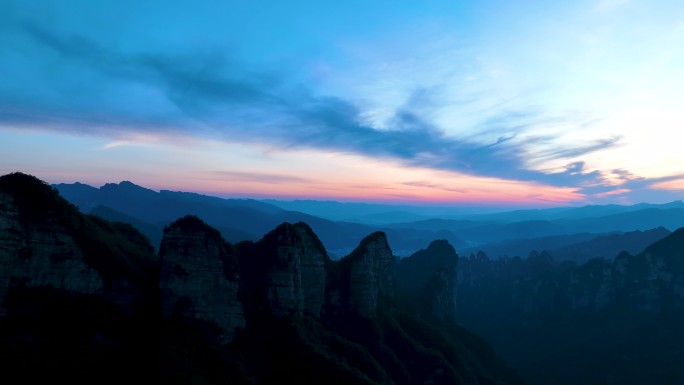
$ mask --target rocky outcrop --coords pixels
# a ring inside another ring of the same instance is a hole
[[[610,259],[596,258],[582,264],[555,261],[548,253],[531,253],[528,258],[509,258],[489,259],[483,253],[460,259],[460,271],[457,320],[466,327],[476,329],[502,351],[505,358],[522,368],[524,373],[536,383],[608,383],[635,384],[647,382],[661,370],[663,362],[677,362],[682,341],[678,326],[684,318],[684,229],[679,229],[637,254],[622,252]],[[597,372],[592,365],[610,356],[614,367],[597,377]],[[577,378],[569,381],[558,373],[577,369]],[[571,367],[563,361],[568,357],[576,357]],[[668,371],[680,370],[672,366]]]
[[[440,268],[434,272],[429,284],[429,296],[431,307],[431,312],[434,317],[443,318],[454,315],[456,307],[456,295],[457,285],[454,272],[444,268]]]
[[[13,288],[51,287],[78,294],[96,294],[122,307],[124,311],[131,312],[146,290],[156,286],[154,269],[155,259],[151,245],[143,236],[128,225],[120,223],[109,223],[98,218],[80,214],[77,208],[60,197],[56,190],[34,177],[19,173],[13,173],[0,177],[0,301]]]
[[[49,213],[39,222],[21,222],[19,209],[12,195],[0,192],[0,301],[4,299],[10,287],[32,287],[47,286],[87,294],[103,294],[104,288],[103,280],[96,270],[86,265],[82,252],[65,227],[59,223],[53,214]],[[0,315],[5,311],[0,307]]]
[[[325,296],[326,278],[325,262],[328,257],[323,245],[307,224],[301,222],[293,224],[285,222],[269,233],[256,243],[241,246],[241,263],[244,267],[242,286],[245,300],[254,311],[267,310],[276,317],[291,315],[299,316],[305,312],[315,316],[320,315]]]
[[[379,305],[386,303],[391,303],[394,297],[394,284],[393,279],[394,257],[388,244],[385,232],[375,232],[362,240],[357,248],[347,257],[349,266],[349,294],[348,303],[349,309],[366,316],[371,316],[376,314]]]
[[[397,288],[414,300],[414,306],[422,312],[428,313],[437,318],[442,318],[453,316],[456,310],[456,300],[458,280],[458,273],[457,269],[459,258],[454,248],[445,240],[435,240],[425,249],[420,250],[408,257],[401,259],[397,265],[395,274]]]
[[[528,319],[532,316],[559,315],[577,311],[595,312],[610,308],[656,314],[662,314],[684,310],[684,229],[680,229],[635,255],[623,251],[612,260],[597,258],[580,265],[555,262],[547,253],[533,253],[525,260],[518,258],[505,258],[491,261],[483,254],[466,259],[459,270],[461,275],[460,290],[464,293],[458,300],[464,308],[474,314],[480,309],[495,308]]]
[[[569,271],[569,279],[568,286],[569,290],[570,306],[573,310],[588,309],[599,309],[605,307],[612,295],[612,284],[613,268],[611,263],[604,259],[597,258],[589,261],[575,270]]]
[[[624,306],[628,306],[643,311],[654,313],[669,313],[684,310],[684,227],[645,249],[642,253],[635,255],[622,253],[615,258],[612,270],[611,289],[614,300]]]
[[[160,287],[162,295],[162,305],[165,317],[189,317],[215,322],[223,331],[223,342],[229,341],[237,328],[246,326],[242,306],[238,299],[239,274],[236,258],[228,253],[226,245],[219,232],[206,224],[199,217],[187,216],[176,221],[166,228],[160,249]]]

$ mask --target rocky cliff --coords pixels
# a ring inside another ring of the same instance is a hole
[[[684,272],[684,255],[679,255],[684,246],[677,243],[684,239],[684,229],[679,229],[635,256],[623,251],[612,260],[597,258],[580,265],[570,262],[557,262],[547,253],[532,252],[527,259],[515,258],[506,258],[491,260],[483,254],[464,259],[459,272],[462,295],[459,299],[466,308],[477,307],[473,301],[488,308],[506,308],[512,314],[524,315],[556,313],[579,311],[597,311],[610,306],[656,314],[673,311],[684,308],[684,288],[682,279]]]
[[[329,305],[328,310],[333,313],[340,311],[352,311],[368,317],[376,314],[379,307],[392,307],[394,300],[394,282],[393,277],[394,257],[387,241],[385,233],[381,232],[374,232],[361,240],[358,246],[350,254],[330,265],[329,269],[332,277],[328,290]]]
[[[321,243],[308,225],[301,222],[293,224],[284,223],[265,235],[262,239],[254,243],[244,242],[238,245],[242,275],[241,291],[243,300],[252,311],[260,312],[265,310],[278,317],[291,315],[300,316],[305,313],[318,316],[324,301],[326,276],[325,265],[327,254]]]
[[[420,250],[408,257],[401,259],[396,268],[395,277],[397,288],[413,301],[412,305],[422,313],[441,319],[454,316],[456,311],[456,300],[458,280],[458,274],[457,270],[459,258],[454,248],[445,240],[435,240],[425,249]]]
[[[231,245],[201,219],[193,216],[182,217],[166,227],[157,257],[147,239],[131,226],[82,214],[42,181],[22,173],[0,177],[0,357],[6,378],[20,378],[26,383],[65,381],[82,384],[101,383],[119,384],[134,378],[140,382],[186,384],[272,384],[276,383],[331,384],[519,384],[523,382],[481,339],[454,323],[432,325],[399,307],[393,273],[396,260],[382,231],[366,236],[352,253],[338,261],[332,261],[313,230],[305,223],[283,223],[257,241],[246,241]],[[439,313],[451,310],[451,264],[433,272],[431,310]],[[428,249],[448,249],[447,244],[436,243]]]
[[[17,205],[12,195],[7,193],[0,193],[0,272],[0,298],[4,298],[11,287],[24,286],[28,287],[49,286],[88,294],[103,293],[104,287],[103,279],[96,270],[85,264],[83,254],[72,237],[53,215],[48,215],[39,223],[22,223]],[[0,306],[0,314],[4,313],[4,308]]]
[[[103,221],[96,217],[81,215],[76,208],[60,198],[56,190],[32,176],[16,173],[0,177],[0,272],[0,298],[4,298],[10,288],[52,287],[84,294],[95,294],[104,296],[129,310],[152,282],[156,260],[148,241],[128,225]]]
[[[625,384],[657,383],[666,384],[674,378],[684,379],[684,370],[669,363],[678,362],[684,341],[680,326],[684,318],[684,229],[680,229],[635,255],[623,251],[611,260],[598,258],[579,265],[571,262],[557,262],[546,252],[533,252],[526,258],[504,258],[493,260],[482,254],[461,259],[459,271],[458,321],[482,334],[492,342],[506,358],[522,371],[533,384],[571,384],[575,383],[596,384],[618,383]],[[559,373],[573,373],[573,378],[565,377]],[[596,362],[603,362],[599,371]]]
[[[187,216],[177,220],[166,228],[160,248],[160,285],[163,310],[166,317],[175,317],[179,316],[202,319],[214,322],[223,330],[223,342],[231,341],[236,328],[245,326],[245,320],[241,303],[238,299],[239,271],[236,257],[228,253],[226,244],[218,231],[212,228],[196,216]]]

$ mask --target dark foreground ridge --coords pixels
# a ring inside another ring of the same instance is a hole
[[[131,226],[86,215],[60,197],[55,189],[28,174],[14,173],[0,177],[0,359],[3,377],[20,383],[59,382],[79,383],[253,384],[523,384],[521,378],[503,362],[485,340],[458,325],[453,319],[458,256],[447,242],[437,242],[409,261],[422,271],[416,282],[405,280],[408,269],[394,257],[383,232],[374,233],[362,240],[356,250],[337,261],[331,260],[317,236],[305,222],[283,223],[257,240],[228,244],[218,231],[195,216],[183,216],[165,228],[158,254],[142,234]]]

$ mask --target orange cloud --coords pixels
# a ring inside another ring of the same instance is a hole
[[[655,183],[650,186],[650,187],[655,189],[670,190],[684,190],[684,179],[674,179],[676,180],[672,180]]]

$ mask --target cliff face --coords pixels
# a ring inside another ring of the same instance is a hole
[[[88,294],[103,294],[104,286],[103,280],[96,270],[86,265],[81,251],[65,227],[61,225],[53,213],[48,212],[41,222],[23,223],[20,219],[19,209],[12,195],[0,192],[0,299],[4,299],[10,287],[30,287],[48,286]],[[4,313],[4,308],[0,307],[0,314]]]
[[[454,248],[445,240],[437,240],[430,243],[427,249],[422,249],[410,256],[399,260],[395,273],[397,288],[412,299],[416,308],[424,313],[428,313],[437,318],[442,318],[454,316],[456,311],[456,300],[458,280],[458,273],[457,269],[459,259]]]
[[[238,299],[238,290],[239,278],[237,260],[228,254],[225,243],[218,232],[204,223],[201,219],[189,215],[176,221],[166,228],[160,249],[160,287],[162,295],[162,305],[165,316],[169,318],[179,316],[202,319],[214,322],[223,330],[224,343],[232,338],[236,328],[246,326],[242,306]]]
[[[82,294],[97,294],[121,306],[124,311],[130,311],[146,290],[156,286],[154,266],[157,261],[150,243],[129,225],[106,222],[98,218],[80,214],[77,208],[62,199],[54,189],[32,176],[16,173],[0,177],[0,268],[0,294],[2,299],[12,287],[27,288],[48,286]]]
[[[684,229],[680,229],[635,255],[623,252],[611,259],[593,259],[583,264],[559,263],[543,253],[532,253],[527,259],[515,258],[489,259],[483,254],[461,259],[457,318],[462,324],[479,332],[492,342],[503,355],[534,383],[570,384],[575,383],[607,383],[640,384],[662,377],[664,372],[675,373],[683,379],[684,371],[666,363],[678,361],[684,341],[679,325],[684,318]],[[613,369],[597,370],[595,365],[606,357],[611,357],[604,367]],[[574,372],[575,378],[569,379],[560,374]]]
[[[431,308],[431,314],[438,318],[442,318],[455,315],[456,305],[456,293],[457,289],[455,276],[454,272],[442,267],[434,272],[429,285],[430,289],[429,293]]]
[[[684,228],[676,231],[667,237],[646,248],[642,253],[633,256],[626,253],[623,253],[616,257],[613,265],[611,281],[614,300],[625,306],[630,306],[636,309],[653,313],[668,314],[684,310]]]
[[[613,284],[613,276],[615,268],[609,261],[602,259],[594,259],[576,269],[569,272],[569,305],[572,310],[589,309],[600,309],[605,307],[611,299],[614,291]]]
[[[321,243],[308,225],[300,222],[295,224],[283,223],[254,244],[243,244],[240,249],[240,260],[244,272],[241,286],[245,302],[255,311],[267,310],[278,318],[288,315],[301,315],[305,312],[315,316],[319,316],[324,301],[326,281],[325,263],[327,254]]]
[[[391,302],[394,296],[394,286],[393,277],[394,259],[385,234],[381,232],[375,232],[362,240],[357,248],[347,257],[350,265],[349,278],[349,297],[348,304],[350,309],[366,316],[371,316],[376,313],[379,304]]]
[[[512,258],[491,260],[482,255],[466,259],[459,270],[461,295],[459,301],[464,308],[475,310],[479,307],[506,309],[510,314],[531,315],[557,314],[578,311],[599,311],[611,306],[654,314],[665,313],[684,309],[684,256],[675,255],[679,249],[675,247],[667,248],[663,245],[676,243],[679,238],[684,239],[684,231],[679,230],[638,254],[621,253],[612,260],[594,259],[579,266],[573,263],[557,263],[550,256],[542,254],[531,254],[528,259]]]

